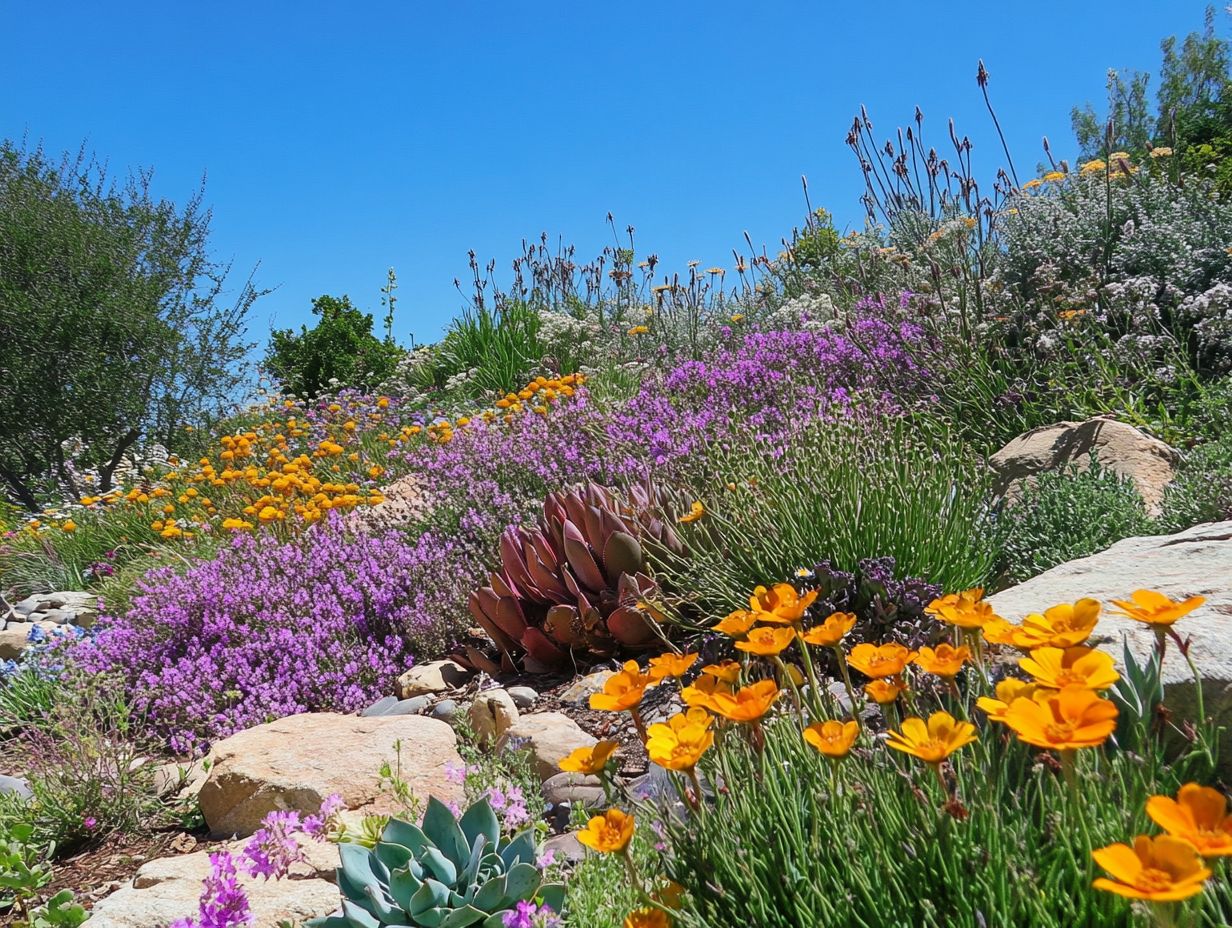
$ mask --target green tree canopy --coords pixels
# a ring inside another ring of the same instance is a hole
[[[279,381],[284,392],[304,399],[349,386],[369,393],[390,377],[402,352],[388,336],[383,341],[372,334],[373,317],[356,308],[345,295],[340,298],[323,295],[312,301],[312,311],[320,320],[310,329],[304,325],[298,333],[290,329],[273,331],[264,362],[266,369]]]
[[[1100,116],[1091,104],[1073,108],[1070,118],[1083,158],[1093,158],[1119,149],[1139,158],[1152,146],[1173,148],[1176,157],[1190,170],[1205,171],[1213,163],[1217,173],[1223,173],[1222,164],[1232,152],[1232,102],[1229,42],[1215,34],[1215,8],[1207,7],[1203,30],[1191,33],[1179,42],[1175,36],[1163,39],[1158,91],[1153,109],[1149,97],[1150,73],[1133,70],[1108,71],[1106,115]],[[1232,181],[1232,167],[1226,171]]]
[[[56,488],[76,495],[86,491],[77,480],[81,467],[97,470],[97,489],[106,491],[124,454],[142,441],[159,441],[171,448],[184,423],[221,413],[234,399],[244,376],[241,363],[250,347],[243,342],[245,316],[259,294],[247,280],[230,299],[224,299],[229,267],[211,260],[206,249],[211,213],[202,207],[203,186],[182,205],[152,196],[150,171],[137,172],[122,183],[113,183],[102,166],[83,152],[53,162],[42,150],[0,142],[0,478],[14,497],[29,508],[37,508],[40,493]],[[75,455],[65,449],[70,442],[83,449]]]

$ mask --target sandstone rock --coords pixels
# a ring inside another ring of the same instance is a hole
[[[156,794],[165,799],[173,794],[182,799],[197,796],[207,777],[207,771],[203,761],[197,760],[187,763],[168,763],[156,767],[153,772],[153,784]]]
[[[475,735],[480,743],[491,743],[505,733],[519,718],[519,712],[510,694],[501,688],[480,692],[475,698],[468,711],[468,719]]]
[[[1175,535],[1125,539],[1098,554],[1058,566],[1032,579],[990,598],[995,611],[1012,622],[1053,605],[1089,596],[1107,603],[1109,599],[1129,599],[1134,589],[1154,588],[1176,599],[1203,594],[1207,602],[1176,625],[1179,635],[1193,640],[1191,654],[1202,678],[1206,712],[1223,728],[1221,754],[1226,769],[1232,768],[1232,653],[1232,521],[1201,525]],[[1105,611],[1096,630],[1096,644],[1121,661],[1123,638],[1139,662],[1147,660],[1155,645],[1155,635],[1148,626]],[[1194,718],[1195,687],[1190,669],[1172,645],[1167,652],[1162,671],[1167,703],[1179,720]]]
[[[32,622],[16,622],[10,623],[0,631],[0,660],[15,659],[19,658],[28,645],[30,632],[34,628],[39,628],[48,635],[54,634],[58,627],[55,623],[42,621]]]
[[[1064,422],[1031,430],[1015,438],[990,458],[990,463],[997,475],[996,491],[1012,500],[1021,492],[1022,482],[1043,471],[1054,470],[1073,464],[1084,470],[1089,466],[1090,454],[1094,452],[1101,465],[1133,481],[1142,496],[1149,513],[1158,514],[1165,487],[1172,481],[1180,456],[1175,449],[1127,424],[1111,419],[1099,417],[1080,422]]]
[[[93,928],[165,928],[178,919],[196,915],[203,881],[210,871],[209,851],[200,852],[150,861],[140,868],[131,882],[95,904],[88,924]],[[337,848],[332,845],[300,838],[307,862],[294,865],[287,879],[269,881],[244,875],[238,878],[252,905],[252,928],[276,928],[284,919],[298,925],[303,919],[329,914],[339,906],[339,891],[332,881],[337,863]],[[242,845],[236,842],[228,848],[236,853]]]
[[[586,733],[571,719],[558,711],[523,716],[505,732],[498,742],[498,748],[522,746],[531,752],[534,766],[542,781],[559,773],[559,761],[579,747],[590,747],[597,743],[596,739]]]
[[[428,695],[446,692],[464,685],[473,673],[451,660],[440,660],[412,667],[401,675],[397,682],[397,690],[399,698],[404,699],[422,695]]]
[[[288,808],[313,813],[332,792],[341,795],[348,809],[377,814],[399,811],[395,803],[379,789],[379,771],[383,763],[395,761],[395,741],[401,742],[401,771],[413,794],[426,801],[428,794],[445,801],[463,799],[461,786],[448,782],[444,767],[461,764],[452,730],[443,722],[416,715],[361,717],[327,713],[309,713],[286,718],[238,733],[216,744],[210,755],[211,768],[199,796],[202,811],[212,834],[249,836],[269,811]]]
[[[574,772],[561,771],[551,776],[542,783],[542,791],[545,801],[551,805],[559,805],[567,803],[572,806],[591,808],[598,807],[604,804],[606,798],[602,784],[598,777],[585,775]]]
[[[509,687],[507,691],[513,700],[518,709],[523,709],[530,708],[537,700],[539,695],[536,690],[528,686],[516,686],[514,687]]]
[[[599,670],[591,673],[576,680],[560,694],[560,699],[568,704],[582,706],[588,706],[589,696],[602,690],[605,683],[615,672],[611,670]]]

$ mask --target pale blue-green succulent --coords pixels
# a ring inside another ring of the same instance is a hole
[[[544,884],[536,863],[537,849],[533,831],[528,829],[507,840],[502,837],[497,817],[486,799],[474,804],[458,819],[443,803],[431,798],[421,827],[392,818],[374,848],[348,843],[339,844],[341,863],[336,875],[342,896],[342,915],[314,919],[306,923],[309,928],[502,928],[502,915],[522,901],[535,901],[561,912],[565,888],[559,884]]]

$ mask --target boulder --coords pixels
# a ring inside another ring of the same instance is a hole
[[[0,629],[0,660],[18,659],[28,646],[31,630],[37,627],[49,636],[56,632],[58,626],[52,622],[38,621],[29,622],[9,622],[6,627]]]
[[[502,735],[498,743],[498,748],[528,749],[531,753],[534,767],[541,780],[545,781],[559,772],[559,762],[579,747],[592,747],[598,740],[585,732],[569,717],[556,711],[522,716]]]
[[[607,680],[614,675],[615,671],[609,669],[596,671],[577,679],[559,694],[559,699],[567,704],[588,707],[590,695],[602,691]]]
[[[551,776],[542,783],[542,792],[545,802],[551,806],[566,804],[579,807],[594,808],[602,806],[606,800],[606,795],[600,779],[596,776],[591,776],[573,772],[560,771]]]
[[[527,686],[515,686],[507,688],[507,691],[513,700],[519,710],[531,708],[538,699],[539,695],[537,691],[531,687]]]
[[[469,680],[473,673],[452,660],[441,660],[415,666],[404,672],[397,681],[397,692],[400,699],[443,693],[462,686]]]
[[[1023,483],[1040,472],[1060,469],[1073,464],[1084,471],[1088,466],[1093,452],[1101,465],[1133,481],[1144,501],[1148,512],[1154,515],[1159,513],[1164,490],[1173,479],[1180,456],[1175,449],[1129,425],[1109,418],[1097,417],[1080,422],[1068,421],[1034,429],[1015,438],[990,458],[990,464],[996,474],[995,491],[1012,500],[1020,494]]]
[[[198,795],[207,777],[206,766],[199,760],[183,763],[171,762],[157,766],[153,771],[153,786],[156,793],[160,798],[166,799],[172,796],[183,800]]]
[[[501,736],[518,721],[519,713],[511,695],[503,689],[493,689],[478,693],[468,711],[468,719],[473,732],[480,743],[489,744]]]
[[[210,872],[209,850],[150,861],[138,870],[132,881],[95,904],[88,923],[93,928],[166,928],[178,919],[196,916],[203,881]],[[315,842],[302,837],[297,839],[305,851],[306,861],[293,866],[289,875],[281,880],[269,880],[242,875],[237,880],[247,893],[252,911],[251,928],[277,928],[284,921],[299,925],[303,919],[330,914],[339,907],[339,891],[332,881],[337,863],[337,849],[334,845]],[[234,853],[243,845],[236,843],[227,847]]]
[[[1112,598],[1127,600],[1135,589],[1152,588],[1176,599],[1203,594],[1207,603],[1179,621],[1175,627],[1182,638],[1192,638],[1191,656],[1201,676],[1206,712],[1222,730],[1221,756],[1226,769],[1232,769],[1232,629],[1232,521],[1201,525],[1171,536],[1136,537],[1123,540],[1101,553],[1063,564],[990,598],[994,610],[1009,621],[1019,621],[1028,613],[1038,613],[1055,604],[1090,596],[1106,603]],[[1123,640],[1140,663],[1148,658],[1155,646],[1155,636],[1150,626],[1104,611],[1092,643],[1113,655],[1121,663]],[[1196,690],[1191,670],[1173,644],[1167,651],[1162,671],[1167,702],[1178,722],[1194,718]]]
[[[251,835],[269,811],[291,809],[314,813],[329,794],[338,793],[348,809],[366,814],[388,814],[402,811],[380,787],[379,772],[383,763],[396,760],[395,742],[400,742],[401,775],[414,795],[425,801],[430,794],[446,802],[464,798],[461,786],[451,783],[444,772],[447,765],[461,765],[452,728],[442,721],[414,715],[362,717],[329,713],[306,713],[264,724],[231,736],[216,744],[211,752],[209,773],[199,793],[200,808],[213,835]]]

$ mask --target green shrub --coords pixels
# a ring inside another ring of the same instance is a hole
[[[1093,456],[1086,470],[1077,466],[1040,474],[1024,488],[1020,499],[1004,505],[998,516],[997,528],[1003,578],[1010,583],[1022,582],[1062,563],[1102,551],[1123,538],[1153,533],[1155,528],[1132,481],[1101,465]]]
[[[1232,433],[1226,433],[1218,439],[1198,446],[1186,455],[1174,481],[1165,491],[1159,523],[1161,531],[1176,532],[1200,523],[1232,519]]]
[[[390,376],[403,352],[390,339],[382,340],[372,334],[373,317],[353,306],[347,296],[339,298],[323,295],[312,301],[312,312],[320,319],[311,330],[304,325],[298,334],[290,329],[273,331],[265,358],[265,365],[286,393],[302,399],[312,399],[321,394],[348,387],[369,393]]]
[[[836,570],[856,571],[865,557],[894,557],[897,576],[923,577],[948,589],[963,589],[985,582],[993,566],[994,554],[985,537],[987,477],[980,463],[968,453],[941,422],[920,415],[876,422],[825,423],[809,427],[776,454],[754,442],[744,447],[712,449],[690,492],[706,508],[706,515],[682,531],[691,554],[681,559],[657,552],[666,587],[695,592],[704,613],[715,615],[741,606],[755,585],[787,579],[826,561]]]

